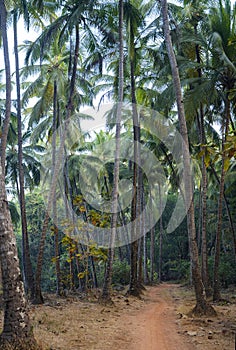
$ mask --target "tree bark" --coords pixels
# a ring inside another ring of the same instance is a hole
[[[0,255],[3,291],[4,313],[4,323],[3,330],[0,337],[0,346],[2,350],[8,345],[14,346],[14,349],[20,350],[27,349],[40,349],[35,340],[33,334],[32,327],[30,323],[24,291],[24,289],[19,266],[19,262],[17,254],[17,246],[7,202],[4,179],[1,167],[0,165]]]

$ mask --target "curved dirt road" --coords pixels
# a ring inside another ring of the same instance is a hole
[[[193,350],[193,344],[186,343],[186,339],[182,335],[178,333],[178,326],[176,323],[176,314],[174,302],[169,292],[171,289],[171,284],[162,284],[157,287],[153,287],[149,289],[147,296],[150,303],[139,311],[136,315],[130,316],[126,316],[127,331],[129,331],[133,342],[127,350]]]

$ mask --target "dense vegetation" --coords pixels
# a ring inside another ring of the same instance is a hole
[[[207,296],[218,302],[221,298],[220,289],[236,283],[236,237],[235,228],[236,206],[235,166],[236,138],[235,125],[236,103],[236,8],[228,1],[189,1],[168,4],[168,18],[165,13],[165,1],[126,0],[122,1],[36,1],[1,1],[2,14],[1,21],[2,43],[4,47],[5,69],[1,71],[0,129],[2,170],[5,174],[6,188],[10,197],[9,207],[14,227],[26,295],[35,303],[43,302],[43,292],[54,292],[61,296],[71,292],[86,292],[92,288],[103,288],[103,299],[110,300],[110,286],[119,288],[130,283],[129,293],[139,295],[144,285],[169,280],[187,281],[194,284],[202,282]],[[188,153],[176,158],[175,149],[170,149],[162,134],[167,133],[166,140],[173,138],[173,131],[180,133],[190,155],[193,178],[187,184]],[[80,125],[91,121],[87,111],[89,106],[96,111],[107,103],[113,104],[101,129],[95,115],[94,124],[98,129],[81,132]],[[6,9],[6,28],[13,27],[15,71],[10,71],[7,62],[7,42],[4,38],[4,15]],[[111,243],[115,232],[122,232],[122,244],[101,245],[90,232],[93,228],[111,234]],[[142,167],[142,148],[156,156],[160,170],[150,167],[147,174]],[[28,31],[37,30],[38,39],[17,45],[23,20]],[[153,123],[144,128],[142,123],[152,110],[153,120],[165,120],[158,135],[152,130]],[[71,120],[77,125],[70,129],[73,145],[63,143],[66,122]],[[177,204],[182,195],[188,204],[187,192],[192,193],[187,210]],[[153,208],[139,220],[140,213],[145,211],[150,197]],[[177,223],[172,231],[168,225],[174,212]],[[130,110],[120,110],[117,102],[131,105]],[[181,106],[187,129],[186,137],[181,117]],[[16,92],[16,99],[9,98],[9,88]],[[174,70],[171,53],[177,61],[178,71]],[[19,55],[25,59],[23,67],[19,67]],[[60,171],[60,184],[55,186],[57,176]],[[125,231],[131,222],[131,236]],[[132,158],[126,151],[133,147]],[[178,94],[178,79],[180,77],[181,89]],[[173,43],[168,43],[168,29]],[[196,252],[201,274],[196,263]],[[197,299],[200,293],[195,286]],[[118,179],[123,185],[118,189]]]

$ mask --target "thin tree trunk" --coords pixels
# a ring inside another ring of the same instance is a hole
[[[191,170],[189,146],[187,129],[184,109],[182,93],[178,67],[172,44],[171,40],[168,15],[167,2],[166,0],[161,0],[162,13],[163,17],[163,24],[165,41],[166,45],[172,73],[173,82],[175,90],[177,103],[179,124],[180,126],[180,132],[183,140],[182,145],[184,168],[183,172],[185,193],[185,203],[189,205],[188,212],[188,225],[189,243],[191,263],[191,267],[194,289],[195,289],[196,303],[193,313],[200,314],[215,313],[214,309],[207,303],[203,284],[200,271],[198,256],[198,250],[196,238],[195,218],[194,213],[193,194]]]
[[[150,283],[152,284],[154,281],[154,267],[155,251],[155,229],[153,226],[150,231]]]
[[[160,224],[159,242],[159,283],[163,282],[162,281],[162,268],[163,250],[163,225],[162,214],[160,217],[159,226]],[[160,208],[159,210],[161,214],[163,211],[162,206],[162,198],[160,184],[158,184],[159,192],[159,201]]]
[[[34,281],[33,270],[31,261],[30,257],[30,253],[28,233],[27,225],[26,208],[25,202],[24,179],[23,158],[22,135],[22,128],[21,105],[20,83],[19,68],[18,46],[17,33],[17,11],[14,11],[13,17],[14,37],[14,51],[15,55],[16,77],[17,101],[17,123],[18,145],[18,160],[19,182],[19,197],[21,217],[22,239],[22,252],[23,270],[24,284],[26,293],[30,299],[33,299],[34,289]]]
[[[143,270],[144,280],[144,284],[147,284],[148,282],[147,264],[147,234],[145,233],[143,237]]]
[[[119,0],[119,76],[118,99],[118,107],[116,113],[116,147],[115,151],[114,174],[114,181],[112,195],[112,209],[111,230],[111,234],[109,246],[108,251],[108,258],[106,266],[105,275],[102,293],[101,298],[101,302],[106,303],[111,303],[111,293],[112,273],[112,269],[114,258],[114,247],[118,214],[118,194],[119,172],[119,167],[120,145],[121,119],[123,96],[124,65],[123,42],[123,0]]]
[[[201,185],[200,204],[200,224],[201,236],[199,239],[199,241],[201,237],[201,270],[202,279],[207,297],[209,297],[211,293],[210,288],[210,284],[208,270],[208,266],[207,243],[207,231],[206,227],[207,223],[207,172],[205,163],[204,146],[201,146],[201,150],[203,154],[201,158],[201,165],[202,181]],[[198,127],[199,131],[199,142],[203,145],[206,141],[205,139],[204,122],[202,106],[200,106],[200,110],[197,114]]]
[[[226,124],[223,128],[222,137],[222,160],[221,173],[218,204],[217,219],[217,226],[215,246],[214,265],[213,289],[213,301],[218,301],[221,299],[220,288],[219,274],[220,254],[221,239],[222,223],[222,213],[224,193],[225,175],[226,174],[225,167],[225,160],[227,156],[225,152],[225,144],[228,132],[229,125],[230,107],[230,103],[227,97],[226,104],[226,108],[225,121],[223,121],[223,125]]]
[[[7,33],[7,14],[4,0],[0,0],[0,7],[1,31],[4,54],[5,73],[6,81],[6,86],[5,113],[5,117],[3,123],[0,144],[0,152],[2,172],[5,176],[5,167],[6,153],[7,139],[10,122],[11,110],[11,73],[10,66],[9,53]]]
[[[131,213],[132,231],[131,235],[132,239],[131,248],[131,257],[130,280],[130,285],[128,293],[134,296],[140,296],[140,287],[138,281],[138,237],[140,237],[140,216],[141,210],[140,206],[141,186],[141,173],[139,168],[140,162],[140,130],[136,99],[135,74],[135,58],[134,39],[132,30],[130,30],[130,58],[130,69],[131,91],[132,108],[133,124],[134,151],[133,170],[133,198],[131,206]]]
[[[58,296],[62,295],[62,285],[61,276],[60,261],[59,240],[59,231],[57,225],[57,212],[56,193],[54,194],[53,203],[53,223],[54,245],[55,264],[56,274],[56,292]],[[56,158],[56,131],[57,127],[58,111],[58,101],[57,94],[58,96],[57,87],[57,83],[55,80],[54,82],[53,106],[53,119],[52,134],[53,132],[52,141],[52,173],[54,173]]]
[[[202,258],[201,267],[202,280],[205,288],[206,297],[209,297],[211,293],[210,289],[210,285],[208,269],[207,241],[207,228],[206,230],[207,222],[207,189],[208,185],[207,178],[207,172],[205,162],[205,156],[203,151],[203,154],[201,160],[202,183],[201,200],[201,208],[200,212],[201,222],[201,254]],[[206,142],[204,123],[204,116],[202,104],[200,104],[199,114],[197,112],[197,116],[199,131],[199,140],[202,145]],[[202,71],[200,67],[201,61],[200,48],[198,44],[195,46],[197,62],[199,64],[199,68],[197,70],[199,78],[203,77],[202,76]],[[194,28],[196,36],[198,34],[197,29],[197,23]],[[204,151],[203,146],[201,146],[201,150]]]
[[[144,289],[146,288],[143,285],[144,280],[143,275],[143,243],[144,237],[142,237],[139,239],[138,256],[138,282],[139,288]]]
[[[154,280],[154,275],[155,257],[155,226],[152,226],[150,232],[150,283],[153,284]],[[149,215],[149,221],[152,222],[153,222],[153,207],[152,202],[153,200],[152,193],[150,193],[151,201],[150,200],[151,209]]]
[[[201,216],[201,221],[202,225],[201,226],[202,230],[201,241],[201,249],[202,263],[201,267],[202,279],[205,289],[206,293],[206,296],[209,297],[211,293],[210,291],[210,287],[208,271],[208,265],[207,244],[207,232],[206,228],[207,224],[207,175],[204,156],[202,159],[202,189],[201,198],[202,196],[201,211],[202,215]]]

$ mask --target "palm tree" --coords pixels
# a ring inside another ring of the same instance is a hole
[[[114,248],[116,232],[118,207],[118,201],[119,167],[120,145],[121,120],[122,108],[124,89],[123,79],[124,81],[124,70],[123,37],[123,14],[124,16],[123,0],[119,0],[119,75],[118,104],[116,114],[116,145],[115,154],[114,171],[114,175],[112,197],[112,208],[111,231],[111,235],[109,244],[108,257],[104,282],[102,293],[102,301],[109,302],[111,301],[111,294],[112,272],[112,268],[114,257]]]
[[[24,284],[27,296],[28,294],[30,298],[33,298],[34,286],[33,272],[32,265],[30,257],[29,244],[26,215],[25,204],[24,178],[23,158],[22,142],[22,126],[21,103],[20,78],[19,70],[18,43],[17,23],[18,17],[18,9],[14,9],[13,14],[14,41],[15,64],[16,68],[16,78],[17,100],[17,118],[18,122],[17,126],[18,134],[18,159],[19,181],[19,196],[21,217],[22,239],[22,254],[23,268]],[[28,24],[28,13],[25,9],[24,13],[27,20],[27,26]],[[23,0],[23,8],[25,8],[25,3]]]
[[[4,310],[4,325],[0,340],[1,347],[3,350],[8,348],[9,345],[19,350],[28,349],[40,349],[33,335],[29,319],[24,292],[23,283],[21,277],[15,237],[8,207],[5,186],[5,163],[6,147],[11,111],[11,85],[10,66],[8,46],[7,27],[7,11],[5,6],[5,2],[2,0],[0,2],[0,15],[1,29],[4,51],[4,57],[6,76],[6,108],[3,131],[1,141],[0,158],[1,156],[0,177],[0,234],[1,238],[0,247],[0,258],[2,275]]]
[[[222,160],[220,180],[218,205],[216,239],[215,248],[214,271],[213,296],[213,300],[216,301],[220,299],[220,289],[219,274],[220,254],[221,234],[222,226],[222,210],[224,195],[224,191],[225,175],[228,168],[229,160],[225,148],[225,144],[227,140],[230,124],[234,130],[234,126],[231,113],[232,96],[230,96],[231,92],[235,90],[236,82],[235,47],[235,43],[231,42],[236,34],[235,18],[236,14],[236,5],[231,10],[231,2],[227,0],[223,2],[219,0],[219,6],[212,9],[210,18],[212,33],[212,63],[217,72],[217,81],[223,94],[222,105],[223,115],[221,123],[222,127],[222,145],[221,143]]]
[[[188,131],[187,130],[183,100],[178,66],[172,44],[170,34],[168,12],[166,0],[161,0],[161,7],[163,19],[163,26],[165,42],[172,72],[173,83],[175,88],[177,106],[178,110],[178,116],[180,128],[180,132],[182,137],[182,147],[184,167],[183,178],[184,176],[185,198],[185,203],[189,203],[188,216],[188,228],[190,249],[191,267],[194,289],[195,289],[196,303],[193,313],[200,314],[215,313],[213,308],[207,303],[205,296],[203,283],[201,277],[198,256],[198,250],[196,238],[195,218],[194,214],[193,193],[191,174],[191,167],[190,163],[191,161],[189,149]]]
[[[210,282],[208,272],[207,237],[207,190],[208,186],[207,167],[207,156],[205,146],[207,142],[206,127],[207,111],[209,104],[214,103],[213,94],[208,94],[212,97],[209,98],[202,93],[202,89],[207,80],[207,74],[206,63],[203,57],[207,57],[208,47],[209,22],[206,13],[206,5],[200,1],[196,2],[190,1],[186,1],[184,10],[186,20],[180,25],[181,35],[181,43],[178,43],[182,57],[182,62],[188,67],[190,61],[192,66],[182,71],[183,80],[187,82],[187,88],[184,95],[186,119],[198,137],[198,139],[194,138],[194,133],[191,134],[190,139],[191,144],[200,143],[201,165],[201,179],[200,202],[199,233],[199,246],[201,240],[201,274],[207,298],[210,294]]]
[[[134,153],[133,168],[133,198],[131,208],[131,213],[132,229],[131,258],[130,281],[129,294],[139,296],[141,284],[140,286],[138,279],[138,241],[136,237],[140,237],[141,224],[139,219],[135,219],[140,217],[141,210],[142,182],[142,171],[140,167],[140,127],[136,96],[136,86],[135,77],[137,69],[137,51],[135,45],[135,41],[138,34],[138,29],[143,22],[143,18],[137,8],[133,5],[131,1],[125,2],[125,17],[127,28],[128,53],[129,57],[130,73],[131,98],[132,106],[133,128]],[[140,280],[141,282],[141,274],[139,273]],[[137,6],[142,4],[138,3]],[[141,260],[141,254],[140,256],[140,262]]]
[[[60,156],[56,158],[53,175],[52,176],[52,182],[50,192],[48,198],[47,209],[47,213],[44,222],[40,241],[38,257],[36,272],[35,283],[35,296],[34,303],[42,303],[43,299],[41,291],[41,280],[43,257],[43,253],[45,241],[46,234],[49,221],[49,212],[51,209],[55,194],[56,184],[60,168],[61,158],[63,154],[65,138],[66,137],[67,127],[68,124],[65,124],[65,128],[62,136],[60,142],[60,146],[57,154]],[[75,23],[75,45],[72,65],[72,69],[69,88],[65,119],[66,123],[69,121],[75,108],[74,103],[74,97],[76,90],[76,79],[79,51],[80,44],[79,25]]]

